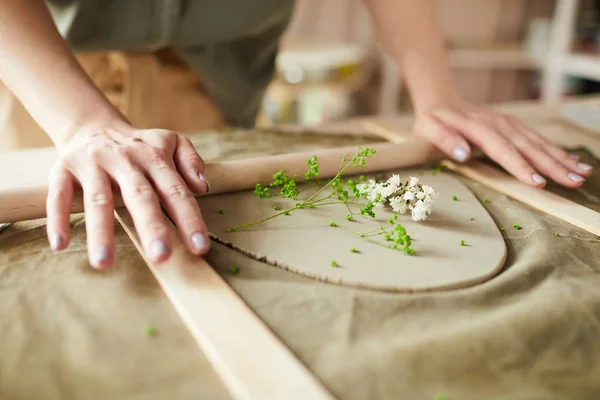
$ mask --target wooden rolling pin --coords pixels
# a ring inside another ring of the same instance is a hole
[[[54,147],[40,150],[27,150],[5,153],[0,156],[0,199],[0,222],[14,222],[45,217],[45,205],[47,193],[49,171],[58,156]],[[265,185],[272,181],[273,174],[282,167],[288,175],[303,177],[307,169],[306,160],[316,155],[319,159],[320,178],[330,178],[337,174],[343,156],[349,158],[356,154],[357,146],[346,147],[285,154],[249,159],[207,164],[205,173],[211,184],[211,194],[251,189],[258,183]],[[417,166],[442,159],[442,154],[428,142],[419,138],[411,138],[401,143],[384,143],[370,144],[363,146],[375,148],[377,152],[375,156],[367,162],[363,172],[372,172]],[[83,205],[80,193],[75,196],[72,213],[83,212]],[[122,199],[117,194],[114,201],[117,207],[123,207]]]

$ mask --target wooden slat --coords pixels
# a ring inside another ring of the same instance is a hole
[[[539,210],[556,217],[594,234],[600,236],[600,213],[548,191],[543,189],[539,189],[523,183],[511,176],[493,167],[477,161],[462,165],[447,161],[441,163],[447,168],[487,186]]]
[[[157,265],[145,256],[131,217],[126,208],[118,208],[115,214],[175,308],[224,383],[236,400],[307,400],[334,399],[321,384],[278,339],[204,259],[190,254],[179,239],[174,226],[170,224],[173,241],[173,255],[165,262]]]

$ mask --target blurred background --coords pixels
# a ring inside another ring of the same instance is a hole
[[[474,104],[483,104],[536,99],[551,102],[572,95],[600,92],[600,0],[436,0],[439,27],[448,48],[450,62],[462,93]],[[298,123],[311,125],[355,115],[388,114],[411,111],[410,98],[403,83],[401,74],[376,45],[368,13],[361,0],[297,0],[297,8],[291,25],[286,35],[278,61],[278,75],[264,100],[259,124],[268,126],[283,123]]]
[[[469,101],[479,105],[530,100],[553,103],[570,96],[581,96],[600,92],[600,0],[435,0],[438,24],[448,49],[449,60],[460,89]],[[308,126],[360,116],[386,115],[411,112],[411,104],[401,73],[378,47],[369,15],[362,0],[296,0],[296,9],[277,58],[277,73],[264,98],[256,124],[261,128],[293,124]],[[139,128],[162,128],[185,132],[196,132],[226,127],[225,122],[203,88],[202,79],[168,48],[157,51],[125,53],[116,51],[76,54],[82,65],[95,83],[118,108]],[[52,146],[50,140],[18,101],[0,82],[0,151],[26,148]],[[592,108],[566,105],[564,114],[596,130],[600,125],[600,98],[592,99]]]

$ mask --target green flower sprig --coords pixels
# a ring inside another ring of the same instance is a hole
[[[375,218],[375,209],[382,199],[377,197],[364,204],[364,196],[357,185],[366,183],[367,179],[362,175],[357,179],[343,179],[344,175],[356,169],[364,167],[368,159],[372,158],[376,152],[374,148],[358,148],[357,153],[351,158],[343,157],[337,173],[313,194],[304,200],[300,200],[296,179],[285,175],[282,168],[273,175],[273,181],[268,186],[256,185],[254,192],[261,199],[270,198],[278,196],[295,200],[294,206],[287,209],[278,205],[273,207],[277,213],[258,221],[251,222],[228,228],[226,232],[233,232],[245,228],[258,225],[283,215],[290,215],[301,210],[336,205],[344,205],[349,211],[345,219],[349,222],[353,222],[357,214],[366,217]],[[393,215],[385,224],[370,232],[356,232],[328,219],[329,227],[340,228],[349,233],[375,244],[395,250],[402,251],[409,255],[415,254],[415,250],[411,246],[412,242],[404,227],[397,220],[399,216]],[[317,156],[312,156],[306,163],[308,169],[304,177],[305,181],[318,180],[319,176],[319,166]],[[373,239],[374,236],[384,236],[386,244]],[[355,213],[350,206],[360,206],[359,213]],[[275,188],[279,188],[279,193],[276,193]],[[357,252],[353,247],[352,252]]]

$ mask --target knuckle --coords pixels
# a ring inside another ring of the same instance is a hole
[[[105,193],[99,192],[91,192],[87,197],[87,201],[92,205],[96,207],[103,207],[101,208],[107,207],[111,205],[111,200],[109,196]]]
[[[191,228],[191,230],[197,230],[204,231],[205,227],[203,219],[197,214],[193,214],[184,220],[187,226]]]
[[[157,146],[163,149],[169,149],[176,140],[176,138],[178,134],[172,131],[166,130],[162,130],[156,135],[156,139],[155,142]]]
[[[157,147],[151,146],[147,148],[146,153],[148,154],[151,164],[153,168],[161,170],[162,169],[166,169],[171,167],[170,161],[167,155],[166,151]]]
[[[186,199],[191,197],[191,193],[190,192],[186,186],[180,183],[177,183],[170,186],[167,191],[167,196],[172,199]]]
[[[124,160],[131,160],[132,157],[129,148],[125,146],[119,145],[114,148],[114,151],[119,158],[119,159]]]
[[[517,148],[520,148],[532,150],[536,147],[536,144],[527,139],[524,135],[512,135],[511,137],[511,141],[513,145]]]
[[[95,162],[97,162],[100,158],[104,149],[103,148],[103,147],[95,143],[88,143],[85,147],[85,152],[88,158],[89,159]]]
[[[518,152],[518,148],[514,142],[508,141],[504,141],[504,143],[505,153],[512,156],[513,154]]]
[[[192,165],[201,165],[203,164],[201,159],[199,155],[197,153],[193,152],[191,153],[186,155],[184,161]]]
[[[164,223],[157,220],[155,221],[150,221],[146,226],[147,233],[155,237],[167,236],[168,234],[168,229],[165,223]]]
[[[135,197],[136,198],[146,200],[146,199],[150,199],[154,197],[154,192],[153,188],[149,185],[145,184],[140,184],[133,186],[131,189],[131,195]]]
[[[68,171],[68,163],[66,159],[62,157],[50,168],[50,169],[48,177],[48,181],[52,186],[52,183],[57,181],[60,179],[61,175],[65,173],[65,171]]]
[[[118,157],[119,163],[126,171],[130,172],[136,169],[135,166],[134,158],[129,148],[123,146],[119,146],[115,148],[116,157]]]

